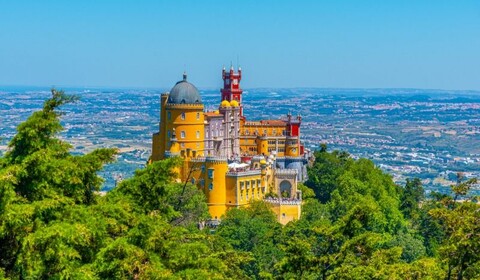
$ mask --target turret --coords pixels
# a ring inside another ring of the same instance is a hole
[[[153,135],[152,154],[152,161],[160,160],[170,156],[173,152],[190,157],[204,154],[204,117],[203,110],[204,108],[199,91],[194,85],[188,82],[186,73],[183,73],[183,79],[175,84],[169,93],[165,93],[161,95],[160,121],[160,127],[159,131]],[[186,153],[187,149],[191,149],[189,153]],[[173,136],[174,132],[177,135]]]
[[[228,73],[224,67],[222,71],[222,78],[224,82],[224,86],[221,90],[221,100],[227,100],[230,102],[234,100],[237,101],[240,109],[240,116],[243,116],[242,95],[243,91],[240,87],[240,82],[242,77],[241,72],[240,66],[236,74],[232,65]]]

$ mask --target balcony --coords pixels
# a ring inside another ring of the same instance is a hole
[[[264,201],[271,204],[282,205],[301,205],[302,201],[303,200],[295,199],[288,199],[270,198],[265,198]]]
[[[227,176],[234,177],[241,177],[246,176],[259,175],[261,174],[261,170],[259,169],[255,169],[251,170],[247,169],[230,169],[226,174]]]

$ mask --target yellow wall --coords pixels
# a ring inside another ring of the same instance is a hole
[[[286,129],[286,126],[274,125],[268,125],[264,124],[252,125],[252,121],[250,124],[244,124],[241,128],[240,133],[243,135],[254,135],[255,131],[259,136],[267,135],[265,136],[283,136]]]
[[[167,104],[166,109],[166,129],[164,141],[168,144],[164,145],[168,151],[169,147],[169,141],[168,134],[173,135],[174,128],[175,130],[176,138],[179,144],[181,150],[185,150],[189,148],[193,151],[197,151],[197,156],[203,155],[204,151],[204,122],[203,105],[180,104],[171,105]],[[185,119],[182,118],[182,113],[185,113]]]
[[[227,205],[231,207],[234,207],[238,206],[239,201],[238,200],[237,188],[238,180],[237,182],[237,177],[230,176],[226,176],[226,201]]]
[[[288,205],[272,204],[271,203],[273,212],[275,213],[277,217],[279,222],[284,225],[291,221],[300,219],[301,209],[301,205]]]
[[[261,124],[256,122],[240,122],[240,150],[242,154],[253,155],[269,155],[272,151],[276,151],[278,157],[289,156],[298,156],[300,149],[300,142],[298,141],[292,145],[288,145],[287,136],[284,135],[284,131],[286,130],[286,126]],[[266,138],[261,140],[258,138]],[[268,142],[263,142],[265,140]]]
[[[169,94],[161,94],[160,111],[160,115],[159,132],[153,135],[152,144],[152,160],[154,161],[162,159],[165,157],[166,143],[166,113],[165,106],[167,102]]]
[[[154,133],[152,137],[152,153],[151,160],[154,161],[160,160],[160,159],[164,157],[161,154],[161,147],[160,143],[164,142],[162,141],[161,140],[161,135],[158,131],[157,133]]]
[[[209,207],[209,212],[212,218],[216,218],[219,219],[226,211],[226,204],[227,200],[226,193],[226,175],[228,168],[227,161],[217,161],[213,160],[211,161],[207,160],[205,163],[204,174],[203,176],[204,180],[204,192],[207,199],[207,203]],[[210,176],[210,170],[213,170],[213,176]],[[210,184],[212,184],[212,188],[210,190]]]
[[[257,138],[257,154],[262,155],[269,155],[268,150],[268,140],[266,138],[260,137],[261,138]]]
[[[225,160],[206,159],[205,161],[195,160],[194,157],[204,155],[204,125],[205,117],[203,112],[204,104],[167,104],[168,94],[163,94],[161,98],[160,127],[159,132],[153,135],[152,144],[152,161],[165,159],[165,151],[176,151],[184,160],[184,164],[178,168],[179,177],[178,181],[184,182],[187,180],[202,188],[206,196],[210,214],[212,218],[220,219],[228,209],[235,207],[248,206],[252,200],[263,199],[273,186],[273,173],[271,168],[263,164],[261,174],[247,174],[240,176],[227,176],[228,166]],[[242,154],[257,155],[269,155],[273,150],[277,150],[277,156],[298,156],[300,149],[298,140],[289,142],[284,134],[285,126],[273,125],[247,125],[244,121],[240,121],[240,147]],[[279,222],[285,224],[300,217],[301,205],[286,205],[272,204],[272,209],[277,215]],[[170,139],[175,131],[178,146],[171,150]],[[183,119],[181,113],[185,114]],[[253,134],[257,131],[257,135]]]
[[[299,155],[299,143],[298,138],[294,138],[292,139],[286,139],[285,151],[285,155],[288,156],[295,157]]]
[[[266,192],[266,188],[262,188],[262,178],[260,174],[256,175],[253,175],[238,177],[235,178],[237,183],[233,186],[235,190],[235,194],[238,200],[238,205],[244,205],[249,204],[251,200],[256,200],[263,199]]]

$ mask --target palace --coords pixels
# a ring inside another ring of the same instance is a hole
[[[300,131],[301,117],[288,114],[284,119],[273,120],[248,121],[243,113],[242,90],[239,85],[242,78],[241,67],[236,73],[233,67],[228,71],[223,68],[222,75],[224,85],[221,91],[221,98],[218,110],[211,112],[205,112],[200,94],[196,87],[187,81],[187,74],[168,92],[161,95],[159,132],[153,134],[151,162],[171,157],[180,156],[184,161],[183,166],[178,170],[179,180],[197,185],[205,193],[212,221],[218,221],[229,208],[247,206],[253,200],[263,200],[269,203],[282,224],[299,218],[301,213],[302,197],[301,191],[297,189],[297,182],[306,180],[306,168],[310,155],[304,148],[300,141]]]

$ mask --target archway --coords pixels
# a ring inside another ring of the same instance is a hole
[[[292,197],[291,196],[292,189],[292,185],[290,181],[286,180],[285,180],[280,183],[280,193],[281,197],[288,198]]]

